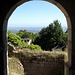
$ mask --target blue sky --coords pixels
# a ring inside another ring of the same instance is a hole
[[[57,7],[53,4],[46,1],[31,1],[24,3],[16,8],[15,10],[10,17],[8,21],[8,27],[46,27],[55,20],[59,20],[61,23],[62,27],[67,27],[67,24],[66,19],[64,15],[58,7]]]

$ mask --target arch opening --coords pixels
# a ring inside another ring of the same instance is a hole
[[[51,0],[47,2],[50,2],[58,7],[64,14],[66,16],[68,28],[68,43],[69,43],[68,46],[72,46],[72,42],[71,44],[70,41],[72,41],[72,37],[71,32],[72,34],[71,30],[72,32],[71,23],[71,22],[68,14],[64,8],[62,7],[64,6],[62,6],[57,2],[53,0]],[[4,34],[2,35],[6,35],[2,37],[5,39],[6,39],[7,26],[8,20],[11,15],[13,12],[17,7],[25,2],[24,0],[21,1],[17,3],[11,8],[6,17],[4,21],[3,29],[4,33],[3,31]],[[70,49],[72,48],[68,48],[69,60],[68,60],[70,65],[69,66],[71,65],[71,58]],[[5,49],[3,50],[7,50],[7,41],[3,41],[6,43],[4,43],[5,45]]]

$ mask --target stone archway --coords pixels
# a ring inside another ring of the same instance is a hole
[[[68,70],[66,66],[66,70],[67,72],[65,72],[65,75],[69,75],[67,73],[69,73],[69,67],[71,66],[71,50],[72,50],[72,36],[71,33],[72,33],[72,28],[71,28],[71,21],[70,21],[70,18],[66,10],[65,9],[62,5],[54,0],[45,0],[52,3],[52,4],[56,5],[63,12],[67,20],[67,24],[68,24],[68,43],[70,43],[68,45],[69,48],[68,48],[68,55],[69,55],[69,57],[68,56],[69,60],[68,60],[68,64],[67,64],[68,65]],[[26,0],[21,0],[21,1],[19,1],[14,5],[12,7],[7,14],[5,18],[5,19],[3,24],[3,42],[4,42],[4,51],[5,51],[5,54],[7,50],[7,40],[6,40],[7,38],[6,38],[6,32],[7,32],[7,23],[8,23],[8,20],[12,13],[13,13],[13,12],[20,5],[27,1]],[[4,55],[5,62],[7,61],[7,57],[6,54]],[[5,63],[5,66],[7,65],[7,63]],[[8,71],[6,70],[6,67],[4,71]],[[5,72],[6,74],[3,75],[7,75],[7,73]],[[28,0],[27,0],[28,1]]]

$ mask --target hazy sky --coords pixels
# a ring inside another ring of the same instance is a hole
[[[46,27],[55,20],[59,20],[61,23],[62,27],[67,27],[67,24],[66,19],[64,15],[59,8],[54,5],[51,3],[44,1],[31,1],[27,2],[21,5],[15,9],[15,10],[10,17],[8,23],[8,27],[24,27],[22,26],[27,27]]]

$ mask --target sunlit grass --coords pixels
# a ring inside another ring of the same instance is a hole
[[[32,57],[41,58],[39,59],[44,58],[55,58],[66,57],[66,61],[67,59],[67,52],[63,51],[45,51],[41,50],[39,51],[27,49],[24,49],[20,50],[16,53],[20,53],[19,54],[24,56],[26,58],[30,58]]]
[[[8,65],[9,75],[24,75],[24,69],[19,59],[13,56],[14,57],[8,57]]]

